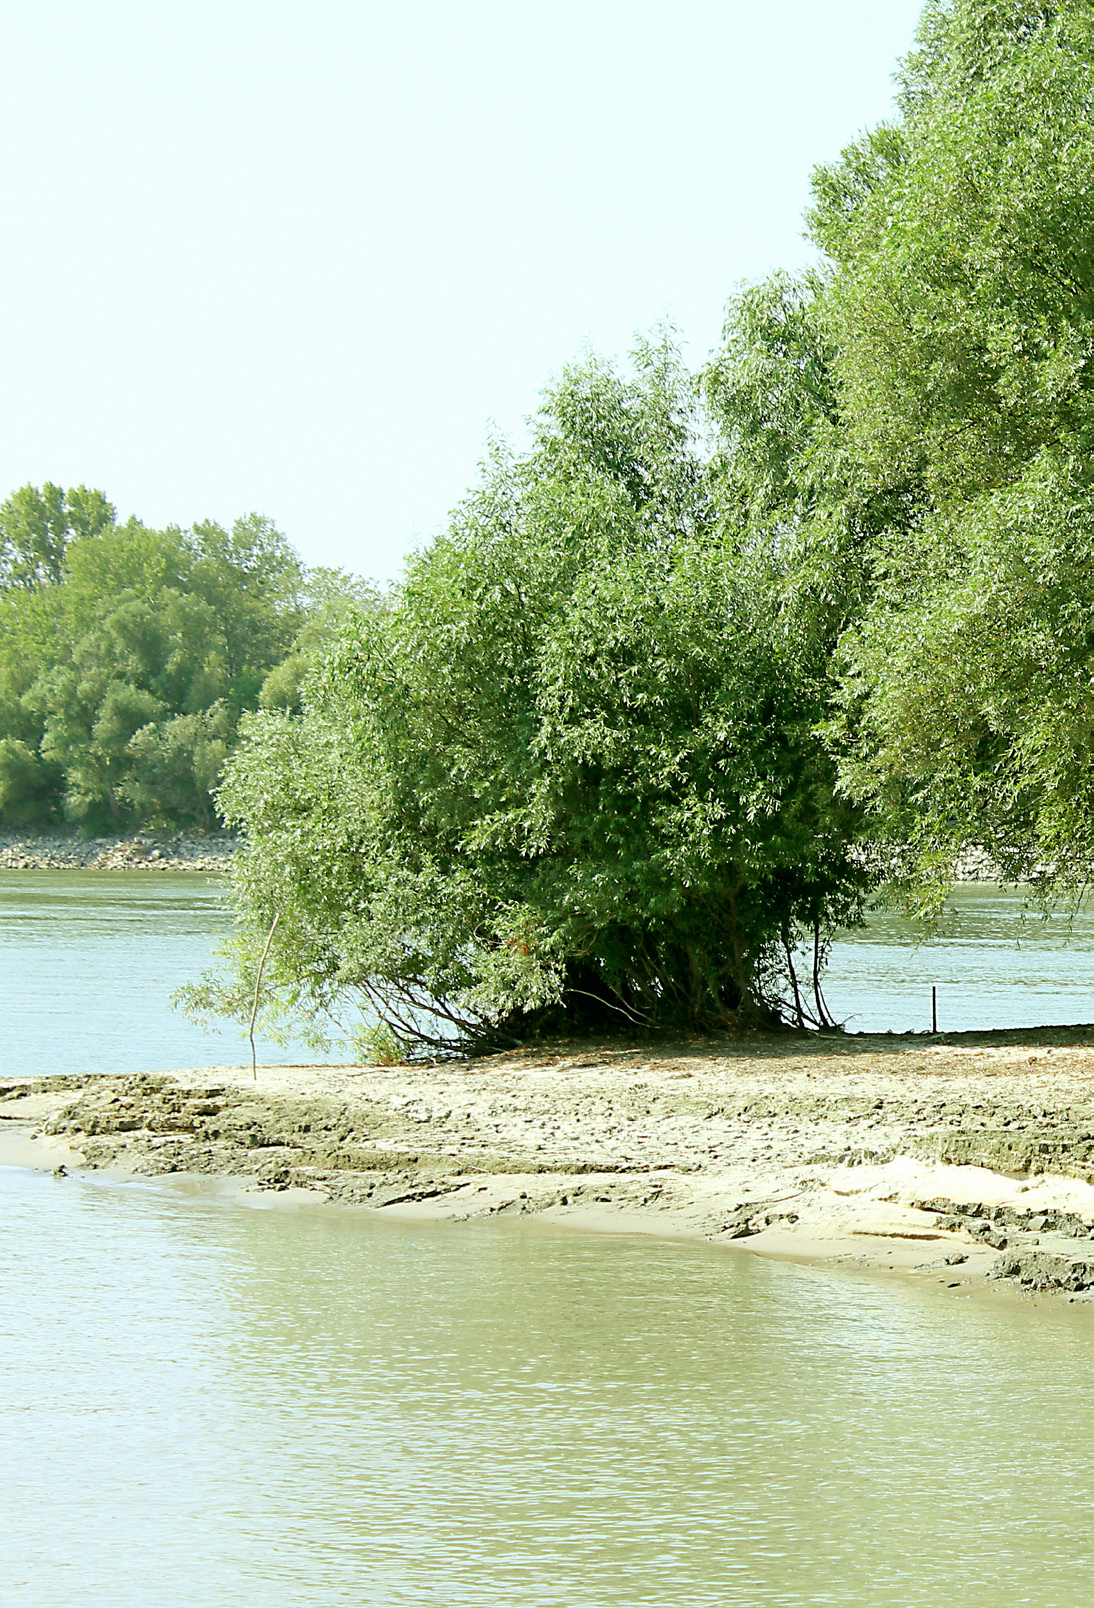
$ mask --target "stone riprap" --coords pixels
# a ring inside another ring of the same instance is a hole
[[[229,867],[237,840],[226,835],[142,834],[127,837],[89,838],[63,834],[29,834],[0,833],[0,870],[186,870],[210,873],[223,872]]]

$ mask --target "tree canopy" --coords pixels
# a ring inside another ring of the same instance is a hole
[[[1084,0],[930,0],[899,80],[898,114],[816,172],[809,225],[822,257],[805,275],[777,274],[731,299],[723,344],[699,377],[688,376],[667,341],[642,347],[629,375],[593,359],[570,369],[547,395],[528,452],[492,451],[478,485],[382,608],[348,609],[317,673],[275,670],[226,770],[220,805],[248,839],[235,876],[241,922],[235,982],[205,991],[207,1002],[253,999],[255,962],[267,948],[273,999],[306,1015],[358,1008],[389,1046],[503,1043],[545,1029],[705,1029],[774,1018],[825,1021],[819,974],[831,932],[858,917],[874,879],[889,873],[936,900],[968,849],[985,849],[1010,876],[1083,884],[1094,868],[1094,16]],[[31,512],[4,537],[13,582],[38,609],[64,515]],[[102,731],[124,730],[122,699]]]
[[[116,511],[101,492],[81,486],[67,491],[48,482],[41,488],[27,485],[14,492],[0,508],[0,584],[6,589],[14,587],[30,590],[62,580],[67,549],[72,538],[95,536],[115,523]]]
[[[226,529],[215,523],[156,531],[133,519],[121,524],[101,491],[22,487],[0,507],[0,823],[12,828],[66,821],[90,831],[116,831],[142,825],[211,828],[218,823],[212,796],[243,711],[254,708],[271,674],[295,655],[297,678],[328,605],[313,606],[317,581],[306,576],[293,550],[268,519],[250,514]],[[328,592],[354,591],[349,579],[330,573],[325,582]]]
[[[850,852],[855,812],[835,796],[833,765],[815,730],[827,707],[826,643],[780,570],[777,551],[749,536],[718,460],[704,447],[697,389],[666,343],[641,349],[629,378],[594,360],[569,370],[546,398],[530,452],[517,457],[499,445],[447,532],[415,560],[387,608],[355,616],[307,694],[303,716],[249,716],[243,746],[229,765],[220,805],[247,841],[235,884],[255,943],[278,915],[268,978],[285,1003],[312,1010],[354,1000],[402,1044],[508,1043],[538,1029],[707,1028],[772,1019],[780,1005],[802,1020],[824,1016],[811,982],[834,925],[856,919],[868,877]],[[797,978],[792,955],[808,937],[806,979]]]
[[[930,4],[903,76],[901,123],[868,136],[817,177],[813,230],[834,264],[818,310],[829,336],[844,434],[861,471],[873,484],[903,480],[923,488],[912,518],[883,527],[874,546],[871,596],[844,638],[844,778],[892,842],[909,847],[908,869],[942,889],[962,851],[982,846],[1012,875],[1085,881],[1092,867],[1094,637],[1089,628],[1094,538],[1094,18],[1086,4],[1001,0]]]

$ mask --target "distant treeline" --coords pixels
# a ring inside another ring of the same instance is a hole
[[[101,490],[24,485],[0,506],[0,827],[43,827],[66,823],[92,833],[171,826],[209,829],[218,822],[213,795],[245,710],[296,707],[306,667],[348,608],[371,597],[368,587],[334,570],[308,570],[268,519],[249,514],[227,530],[214,522],[155,530],[132,518],[123,523]]]

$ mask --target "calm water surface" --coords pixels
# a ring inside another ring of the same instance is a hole
[[[234,1024],[209,1031],[192,1024],[170,1006],[171,993],[183,983],[196,980],[213,962],[215,944],[232,930],[220,879],[187,872],[86,872],[0,871],[0,1071],[35,1076],[49,1073],[166,1070],[247,1062],[250,1044]],[[316,1061],[316,1054],[297,1045],[283,1047],[259,1040],[259,1053],[266,1062]]]
[[[953,889],[939,934],[924,943],[924,928],[892,912],[873,912],[864,929],[846,935],[834,947],[824,987],[833,1014],[852,1031],[930,1031],[932,986],[938,987],[939,1030],[948,1031],[1094,1022],[1094,912],[1087,903],[1073,916],[1061,910],[1046,918],[1026,909],[1021,893],[987,884],[967,884]]]
[[[0,1170],[0,1601],[29,1608],[66,1601],[84,1608],[342,1608],[701,1608],[942,1608],[953,1599],[968,1608],[1088,1608],[1094,1562],[1094,1323],[1088,1310],[976,1303],[900,1282],[769,1263],[710,1247],[502,1226],[420,1226],[349,1212],[244,1208],[177,1188]],[[120,1065],[199,1064],[164,1001],[224,923],[213,886],[158,875],[97,881],[15,873],[0,882],[4,1056],[9,1070],[99,1066],[114,1046]],[[953,980],[995,979],[999,1008],[1040,998],[1063,1019],[1080,1019],[1087,937],[1066,948],[1047,930],[1042,953],[1062,956],[1055,994],[1042,991],[1034,934],[1024,972],[1011,973],[991,921],[977,961],[973,908],[951,948]],[[923,983],[887,935],[855,942],[898,1001]]]
[[[831,1604],[846,1608],[1089,1607],[1094,1550],[1089,1516],[1094,1467],[1094,1327],[1085,1311],[978,1305],[901,1284],[763,1262],[701,1246],[474,1227],[414,1226],[360,1215],[251,1210],[156,1189],[0,1171],[0,1323],[6,1377],[0,1410],[5,1602],[98,1608],[406,1605],[410,1608],[663,1608]]]
[[[17,1073],[163,1070],[236,1063],[250,1055],[246,1040],[234,1026],[212,1031],[195,1027],[169,1006],[172,991],[211,965],[215,943],[231,929],[220,881],[190,873],[0,872],[0,1030],[4,1072]],[[941,936],[921,944],[922,930],[893,913],[875,913],[864,930],[846,935],[834,946],[825,988],[833,1013],[853,1031],[929,1030],[932,983],[939,989],[939,1026],[944,1030],[1094,1021],[1094,913],[1085,908],[1073,922],[1062,912],[1045,921],[1025,910],[1020,894],[984,884],[955,889]],[[277,1046],[263,1040],[259,1051],[267,1061],[315,1061],[316,1053],[299,1045]]]

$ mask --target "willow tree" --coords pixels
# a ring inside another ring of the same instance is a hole
[[[955,0],[927,6],[916,47],[904,70],[900,122],[868,135],[817,177],[813,232],[830,257],[823,309],[848,449],[869,481],[915,481],[923,495],[912,517],[882,531],[872,559],[873,598],[845,638],[845,783],[873,810],[891,841],[909,846],[909,869],[942,888],[963,850],[981,846],[1015,878],[1034,875],[1085,881],[1094,869],[1094,165],[1094,17],[1084,0]]]
[[[386,608],[359,613],[305,693],[303,712],[252,715],[219,797],[226,818],[246,836],[233,881],[243,923],[235,1001],[242,1008],[257,955],[277,917],[266,973],[273,1000],[308,1015],[348,1011],[402,1048],[500,1045],[538,1033],[719,1029],[776,1018],[824,1019],[818,973],[832,928],[858,918],[866,877],[851,849],[855,815],[834,796],[834,768],[815,732],[829,701],[826,652],[809,613],[795,607],[771,547],[752,540],[719,458],[706,450],[696,388],[667,346],[642,349],[629,378],[596,361],[570,370],[546,400],[530,451],[518,457],[499,447],[447,531],[413,561]],[[804,939],[809,955],[802,979],[792,959]]]

